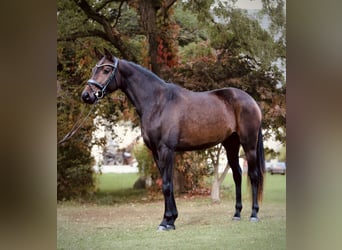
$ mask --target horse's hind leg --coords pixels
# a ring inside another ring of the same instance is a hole
[[[229,164],[231,168],[233,173],[233,177],[235,184],[236,201],[235,208],[235,213],[233,217],[233,220],[240,220],[240,215],[242,208],[241,192],[242,172],[239,163],[239,153],[240,143],[239,136],[235,133],[233,133],[227,140],[223,142],[223,146],[225,147]]]
[[[252,211],[250,219],[252,221],[257,221],[259,220],[257,215],[259,210],[258,200],[259,196],[262,192],[262,184],[263,174],[260,170],[259,165],[258,167],[257,151],[256,144],[257,138],[254,138],[254,136],[250,136],[246,141],[242,142],[243,149],[244,149],[248,165],[248,174],[250,181],[252,189]]]

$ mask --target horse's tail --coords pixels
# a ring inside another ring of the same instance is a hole
[[[257,147],[256,154],[257,152],[257,165],[256,170],[258,173],[259,182],[258,191],[258,200],[261,201],[263,197],[264,178],[265,168],[264,148],[263,141],[263,139],[262,130],[260,126],[258,134]]]

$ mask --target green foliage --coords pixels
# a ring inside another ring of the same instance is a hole
[[[286,162],[286,146],[284,146],[280,149],[279,153],[278,160],[284,162]]]
[[[192,13],[196,13],[197,19],[199,22],[203,24],[204,23],[208,20],[210,20],[212,19],[212,15],[210,11],[211,6],[216,2],[213,0],[190,0],[185,2],[184,3],[183,8],[188,10],[192,12]]]
[[[175,10],[175,19],[180,28],[179,34],[177,40],[178,38],[178,43],[180,47],[180,49],[190,43],[196,43],[205,40],[207,40],[207,37],[206,30],[201,28],[201,24],[199,23],[195,14],[183,7],[183,4],[177,4]]]
[[[156,181],[155,180],[160,177],[157,167],[154,161],[153,156],[151,152],[145,145],[146,144],[136,144],[133,150],[133,154],[138,163],[138,167],[140,175],[143,176],[151,176],[152,180]]]
[[[79,11],[75,11],[76,9],[76,5],[74,1],[69,1],[57,0],[57,34],[58,38],[63,37],[67,34],[71,34],[75,32],[84,31],[86,30],[87,26],[88,25],[84,25],[80,26],[80,23],[85,19],[85,15],[83,12]]]
[[[274,43],[272,36],[265,30],[261,28],[261,27],[257,20],[253,20],[247,16],[247,12],[239,9],[226,9],[222,7],[220,8],[215,8],[215,12],[219,19],[218,23],[210,25],[209,30],[210,38],[212,46],[217,49],[227,49],[232,55],[244,54],[252,57],[263,65],[270,65],[271,62],[277,59],[278,55],[276,52],[276,43]]]
[[[180,49],[180,53],[179,53],[183,63],[194,61],[198,59],[199,58],[204,58],[202,57],[208,58],[212,58],[214,55],[214,49],[209,46],[208,47],[208,42],[205,41],[197,43],[193,42],[188,44],[182,48]]]
[[[286,55],[286,18],[285,7],[286,1],[282,0],[262,0],[263,5],[263,9],[262,9],[260,14],[263,15],[268,15],[271,20],[270,31],[271,35],[275,38],[279,46],[279,56],[285,59]]]
[[[90,154],[90,143],[92,130],[88,121],[83,126],[72,138],[58,145],[57,150],[57,196],[58,200],[69,199],[83,196],[93,193],[95,186],[95,180],[93,177],[93,159]],[[70,130],[80,116],[79,115],[80,110],[73,107],[69,104],[63,103],[58,97],[58,113],[57,117],[58,141],[62,139]]]

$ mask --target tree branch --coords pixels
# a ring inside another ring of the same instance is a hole
[[[167,12],[171,7],[177,0],[169,0],[164,4],[164,8],[163,6],[165,12]]]
[[[106,17],[98,13],[90,6],[86,0],[74,0],[74,1],[85,13],[88,17],[94,20],[103,25],[106,25],[108,21]]]
[[[74,1],[84,12],[88,17],[94,20],[100,24],[103,28],[104,32],[99,34],[100,37],[108,41],[112,44],[119,50],[123,57],[127,59],[132,61],[137,62],[137,59],[135,55],[131,53],[126,44],[123,40],[122,41],[121,34],[115,29],[116,28],[111,26],[110,21],[110,20],[103,15],[97,13],[95,9],[90,6],[86,0],[74,0]],[[120,5],[121,7],[124,1],[122,0]]]
[[[107,41],[110,41],[106,33],[100,30],[89,30],[91,31],[83,32],[76,32],[69,35],[63,37],[57,38],[57,41],[73,41],[77,39],[77,38],[94,37],[99,37]]]
[[[218,183],[219,181],[219,185],[221,185],[227,174],[229,169],[230,169],[229,163],[227,163],[225,168],[223,172],[219,178]]]
[[[125,1],[126,0],[122,0],[119,6],[119,9],[118,14],[116,20],[114,24],[114,26],[115,28],[121,15],[121,11],[123,4]]]
[[[113,2],[113,0],[107,0],[103,1],[103,3],[99,5],[99,6],[95,8],[95,11],[98,12],[102,9],[109,3]]]
[[[167,13],[168,11],[177,0],[170,0],[166,1],[160,9],[160,12],[164,18],[164,20],[167,16]]]

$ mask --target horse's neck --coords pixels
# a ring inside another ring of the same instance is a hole
[[[122,90],[126,95],[135,107],[138,114],[141,118],[145,114],[151,112],[155,105],[158,101],[159,93],[163,91],[164,86],[159,83],[157,79],[147,79],[147,77],[137,69],[133,68],[130,64],[129,66],[124,68],[122,72],[125,76],[126,81],[125,86]]]

